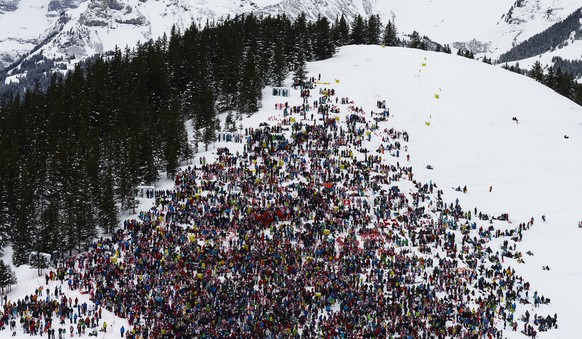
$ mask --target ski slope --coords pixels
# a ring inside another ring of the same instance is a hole
[[[434,181],[445,193],[445,200],[454,201],[457,197],[466,210],[475,207],[495,215],[507,212],[514,223],[525,222],[533,216],[535,223],[517,247],[524,253],[530,249],[535,255],[525,257],[525,264],[515,266],[516,271],[531,281],[533,288],[552,299],[551,307],[558,315],[560,329],[540,334],[539,338],[577,338],[582,332],[582,311],[578,306],[582,299],[582,266],[573,263],[582,256],[582,229],[577,228],[577,222],[582,219],[582,181],[580,177],[582,141],[582,108],[532,80],[490,65],[456,56],[408,49],[361,46],[344,47],[333,59],[310,64],[309,72],[341,81],[334,86],[338,95],[351,97],[367,111],[375,109],[376,100],[385,100],[390,109],[394,126],[410,133],[409,150],[416,178],[423,182]],[[450,188],[467,185],[468,194],[456,192]],[[542,271],[542,265],[549,265],[550,271]],[[546,215],[547,222],[541,223],[541,215]],[[425,169],[430,163],[434,170]],[[511,120],[515,115],[518,125]]]
[[[377,1],[375,5],[383,21],[392,20],[399,31],[409,34],[416,30],[422,35],[428,35],[431,39],[443,43],[450,43],[456,41],[468,41],[475,38],[480,39],[496,28],[498,22],[511,5],[513,1],[499,0],[483,1],[479,0],[425,1],[421,4],[403,0],[394,1]]]
[[[505,262],[531,283],[531,294],[535,290],[551,299],[551,304],[543,307],[542,314],[558,314],[559,329],[540,333],[538,338],[578,338],[582,330],[582,310],[577,306],[582,300],[582,266],[574,263],[582,254],[582,229],[577,228],[577,222],[582,219],[582,182],[580,178],[582,139],[582,108],[530,79],[480,62],[456,56],[419,50],[370,46],[348,46],[341,49],[334,58],[308,64],[309,74],[329,83],[339,97],[347,97],[367,112],[375,110],[377,100],[385,100],[390,110],[390,126],[409,132],[408,151],[416,179],[422,182],[434,181],[444,193],[445,202],[458,200],[465,209],[477,208],[493,216],[508,212],[510,221],[516,224],[535,218],[534,227],[524,232],[523,241],[517,245],[520,252],[532,251],[534,256],[525,256],[525,263]],[[264,92],[263,109],[240,123],[245,127],[255,127],[283,113],[272,109],[281,97],[273,97],[268,87]],[[8,296],[13,300],[22,298],[45,281],[36,279],[36,271],[21,267],[17,269],[19,283]],[[113,328],[107,333],[99,333],[98,338],[119,338],[119,326],[128,322],[107,313],[107,321]],[[291,105],[301,103],[298,91],[292,90],[288,99]],[[231,147],[231,151],[242,150],[242,144],[216,143],[215,147]],[[375,137],[364,146],[373,151],[382,141]],[[504,338],[526,338],[519,332],[504,331]],[[457,192],[451,188],[467,185],[468,193]],[[171,182],[165,181],[158,184],[157,188],[171,188]],[[143,198],[141,208],[151,208],[151,202]],[[213,149],[195,156],[213,157]],[[18,330],[15,338],[30,338]],[[71,296],[87,297],[74,292],[66,292]],[[546,215],[547,222],[541,222],[541,215]],[[551,267],[549,271],[542,270],[542,265]],[[0,336],[9,335],[6,329]],[[401,156],[399,162],[407,162]],[[515,116],[519,123],[512,121]]]

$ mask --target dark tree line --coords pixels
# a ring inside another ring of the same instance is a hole
[[[552,62],[555,68],[561,68],[564,72],[571,73],[574,77],[578,78],[582,78],[582,60],[570,60],[561,58],[556,56],[552,58]]]
[[[549,87],[561,95],[566,97],[580,105],[582,105],[582,84],[578,83],[575,78],[571,73],[563,71],[560,67],[548,67],[546,72],[539,61],[536,61],[530,70],[523,69],[519,67],[519,63],[512,65],[504,64],[503,68],[513,72],[528,76],[533,79]]]
[[[438,43],[433,41],[426,35],[422,36],[417,31],[413,31],[409,36],[408,34],[409,40],[401,41],[399,45],[405,47],[424,50],[439,52],[450,54],[452,52],[450,47],[448,44],[442,45]]]
[[[160,172],[172,177],[183,160],[192,156],[192,150],[188,140],[185,121],[192,118],[195,138],[207,146],[214,141],[218,123],[217,113],[230,112],[229,130],[237,127],[233,121],[242,115],[252,114],[260,108],[262,88],[267,85],[281,85],[292,69],[296,80],[305,78],[305,62],[332,57],[338,46],[355,43],[376,44],[397,44],[396,29],[393,24],[383,27],[378,17],[356,18],[350,26],[343,16],[332,22],[324,17],[309,23],[303,14],[293,21],[285,16],[259,18],[247,14],[200,28],[194,25],[183,32],[173,29],[168,36],[122,51],[118,49],[80,64],[65,76],[51,75],[45,83],[37,81],[34,86],[6,94],[0,103],[0,226],[0,245],[10,240],[13,244],[15,265],[25,263],[30,251],[53,252],[72,252],[82,250],[99,232],[110,233],[118,224],[119,212],[135,209],[135,187],[142,183],[149,184],[159,179]]]
[[[470,59],[474,59],[474,53],[473,55],[472,51],[465,49],[459,49],[457,53],[458,56],[462,56]],[[483,59],[486,60],[486,58]],[[486,62],[485,60],[484,62]]]

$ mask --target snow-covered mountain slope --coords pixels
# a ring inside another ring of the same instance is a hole
[[[535,256],[527,256],[525,264],[514,266],[517,272],[530,279],[536,290],[552,297],[551,313],[557,312],[561,324],[556,332],[540,333],[539,338],[576,338],[582,333],[581,312],[577,306],[582,297],[582,266],[573,264],[582,254],[582,231],[576,224],[582,217],[582,204],[579,198],[582,186],[579,176],[582,160],[576,156],[582,148],[582,108],[529,78],[489,65],[455,56],[407,49],[349,46],[342,49],[334,59],[310,64],[309,71],[328,79],[339,79],[341,83],[334,86],[338,95],[353,98],[367,112],[374,109],[376,100],[386,100],[393,115],[391,119],[394,126],[410,132],[409,151],[416,178],[422,182],[431,180],[444,190],[447,201],[458,199],[463,206],[469,209],[476,207],[494,214],[507,213],[515,224],[534,218],[535,226],[525,233],[523,242],[517,246],[524,253],[530,249]],[[468,193],[455,192],[451,187],[468,186]],[[541,265],[548,265],[552,270],[543,271]],[[541,223],[541,215],[547,216],[547,223]],[[430,163],[434,170],[425,169]],[[520,123],[513,122],[512,117],[516,117]]]
[[[546,30],[533,36],[517,45],[499,57],[499,62],[510,62],[519,60],[522,66],[530,67],[534,62],[538,61],[544,65],[554,63],[553,58],[559,58],[569,60],[582,60],[582,7],[572,13],[565,19],[553,25]],[[582,68],[578,67],[569,71],[578,76],[582,75]]]
[[[414,29],[436,41],[459,47],[468,47],[476,53],[483,53],[494,58],[518,43],[545,29],[567,16],[580,6],[579,0],[518,0],[514,3],[508,0],[459,0],[441,1],[423,0],[412,3],[406,0],[383,1],[377,0],[305,0],[299,1],[289,0],[103,0],[0,0],[0,70],[34,49],[49,58],[78,58],[109,50],[115,47],[134,46],[137,42],[159,37],[174,25],[183,29],[194,23],[202,25],[207,22],[242,13],[273,14],[284,13],[293,17],[304,11],[309,19],[314,19],[321,14],[333,20],[343,14],[350,18],[357,14],[366,15],[379,14],[384,23],[393,19],[402,35],[410,34]]]
[[[517,44],[524,41],[538,33],[563,20],[582,6],[581,2],[577,0],[517,0],[510,8],[500,19],[496,28],[482,37],[486,40],[495,41],[491,49],[491,54],[496,57],[507,51]]]
[[[207,18],[211,19],[252,10],[253,6],[221,1],[216,2],[175,0],[150,1],[128,0],[1,0],[0,6],[0,70],[34,49],[50,58],[59,58],[82,57],[109,50],[115,47],[134,46],[137,42],[159,37],[165,32],[169,32],[172,25],[182,28],[189,27],[193,22],[204,23]]]
[[[341,48],[336,58],[308,64],[309,74],[329,83],[320,86],[335,89],[337,97],[347,97],[364,110],[366,118],[372,110],[377,112],[376,101],[385,99],[390,111],[388,122],[381,122],[381,127],[408,131],[410,138],[407,144],[410,161],[405,160],[404,152],[398,159],[387,152],[381,156],[391,163],[399,161],[402,166],[412,166],[415,180],[435,183],[448,204],[458,200],[466,210],[475,208],[491,215],[508,214],[513,226],[534,218],[534,225],[524,233],[523,240],[517,243],[517,251],[524,253],[525,263],[521,264],[506,257],[502,266],[512,268],[531,283],[530,300],[535,290],[551,299],[551,304],[538,307],[517,303],[515,317],[519,324],[519,331],[504,330],[503,338],[525,338],[520,332],[524,323],[517,319],[527,310],[532,314],[557,314],[559,328],[537,334],[539,339],[578,338],[582,330],[580,303],[582,299],[582,266],[575,261],[582,256],[582,230],[575,225],[582,217],[582,204],[579,198],[582,186],[579,174],[582,166],[582,158],[576,155],[582,147],[582,108],[531,79],[476,61],[451,55],[399,48],[383,48],[376,46],[349,46]],[[299,91],[290,89],[291,97],[274,97],[268,88],[263,91],[263,107],[258,113],[241,121],[242,127],[257,127],[261,123],[276,125],[284,118],[282,111],[273,109],[275,104],[287,101],[292,106],[303,103]],[[34,271],[19,270],[19,285],[8,295],[11,300],[30,294],[39,284]],[[216,148],[228,147],[232,153],[243,152],[243,144],[217,142],[214,149],[196,156],[195,163],[203,156],[211,161],[216,155]],[[112,313],[104,313],[104,317],[111,326],[107,333],[117,334],[121,325],[127,326],[127,320],[113,317]],[[363,147],[374,151],[381,143],[381,134],[371,133],[371,141],[364,141]],[[501,239],[493,239],[483,245],[500,252]],[[339,105],[341,111],[337,115],[343,124],[348,113],[347,105]],[[457,192],[451,188],[467,185],[468,193]],[[168,180],[166,185],[157,185],[157,189],[170,189],[174,183]],[[152,200],[142,201],[144,210],[152,208]],[[77,292],[62,288],[73,300]],[[31,337],[18,330],[16,339]],[[548,218],[546,222],[541,221],[542,214]],[[499,226],[500,221],[492,221],[492,225]],[[518,124],[512,121],[512,117],[518,117]],[[550,271],[541,268],[547,265]],[[87,296],[78,298],[85,301]],[[432,170],[426,168],[430,163]]]
[[[49,0],[0,0],[0,70],[16,60],[19,56],[29,52],[38,45],[47,37],[48,31],[56,22],[59,17],[59,12],[49,9]]]

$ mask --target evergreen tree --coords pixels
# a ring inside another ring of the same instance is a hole
[[[534,79],[539,82],[543,82],[544,78],[544,72],[540,62],[536,61],[530,70],[528,74],[528,76]]]
[[[290,35],[294,38],[292,45],[294,50],[294,61],[297,62],[299,51],[300,50],[304,55],[305,60],[311,60],[312,56],[312,46],[308,35],[307,20],[304,12],[297,17],[292,27],[292,31]]]
[[[1,293],[4,294],[6,288],[11,286],[17,284],[17,278],[15,273],[8,264],[4,263],[4,261],[0,259],[0,285]]]
[[[357,45],[366,44],[367,40],[366,39],[367,25],[365,21],[361,15],[358,15],[352,23],[350,39],[350,43]]]
[[[413,33],[409,36],[410,38],[408,45],[409,48],[421,49],[422,45],[421,37],[417,31],[413,31]]]
[[[45,92],[40,91],[40,84],[21,95],[2,100],[0,111],[0,246],[7,238],[13,242],[15,263],[25,263],[30,251],[81,250],[96,234],[96,226],[108,234],[118,224],[118,213],[135,212],[135,188],[139,183],[155,183],[161,170],[172,176],[181,161],[191,155],[185,128],[185,119],[193,119],[195,140],[208,144],[214,141],[217,125],[216,111],[235,111],[237,115],[250,114],[258,109],[264,84],[282,85],[291,67],[297,82],[306,78],[306,61],[333,56],[335,46],[344,45],[370,27],[376,17],[365,25],[362,17],[355,22],[356,34],[352,36],[345,17],[339,18],[331,28],[326,18],[309,25],[304,14],[292,22],[284,16],[260,18],[252,16],[241,16],[199,29],[194,25],[181,33],[174,27],[168,36],[140,44],[134,48],[116,49],[103,58],[92,58],[76,67],[64,77],[52,76]],[[232,121],[226,128],[234,131],[236,118]]]
[[[94,207],[91,194],[90,185],[87,179],[83,174],[86,173],[86,164],[81,163],[72,171],[73,175],[66,186],[66,194],[64,198],[65,206],[65,220],[64,224],[67,229],[67,240],[66,244],[69,251],[75,250],[80,251],[84,249],[96,235],[96,210]],[[136,184],[131,187],[135,188]]]
[[[284,81],[287,76],[288,71],[287,68],[284,53],[283,43],[281,40],[277,40],[275,47],[274,55],[272,64],[273,68],[274,85],[279,87],[282,86]]]
[[[193,135],[194,153],[198,153],[199,151],[199,143],[202,142],[202,138],[201,125],[197,124],[195,124],[193,128]]]
[[[129,137],[121,142],[118,153],[119,161],[114,169],[114,175],[116,179],[116,188],[115,193],[122,212],[134,211],[136,206],[135,193],[135,188],[139,183],[139,178],[134,164],[136,160],[135,158],[136,154],[133,150],[132,145],[136,142],[133,137]]]
[[[378,45],[380,41],[380,36],[382,23],[381,22],[379,15],[372,15],[367,19],[366,36],[366,44],[373,45]]]
[[[399,46],[399,40],[397,36],[397,30],[395,25],[390,21],[389,20],[385,28],[383,38],[383,44],[386,46]]]
[[[105,163],[102,167],[100,174],[100,184],[98,210],[97,220],[100,227],[106,234],[110,234],[118,224],[118,210],[115,201],[115,191],[113,174],[113,170],[111,166]]]
[[[294,70],[293,80],[294,84],[298,84],[304,80],[306,79],[307,73],[306,66],[306,62],[304,54],[302,50],[298,51],[298,57],[296,63],[294,67],[295,71]]]
[[[187,140],[187,133],[185,129],[185,121],[183,115],[181,115],[177,107],[171,106],[164,110],[162,115],[164,123],[163,142],[162,144],[164,152],[163,161],[165,168],[167,178],[173,178],[179,166],[179,161],[192,155]]]
[[[63,245],[61,232],[63,228],[62,208],[59,203],[60,199],[56,191],[52,196],[48,197],[48,202],[41,215],[34,239],[37,243],[35,250],[43,252],[50,253],[55,250],[59,250],[63,248]]]
[[[313,56],[315,60],[321,60],[331,58],[335,52],[335,46],[332,40],[331,35],[330,23],[326,17],[319,17],[313,26],[313,31],[311,35],[312,39],[313,52]]]
[[[0,163],[0,244],[1,248],[5,245],[10,233],[9,231],[14,223],[14,215],[13,211],[15,210],[14,198],[15,194],[15,175],[13,172],[16,166],[12,162],[13,155],[10,152],[7,144],[0,139],[0,159],[4,159]],[[4,134],[0,130],[0,135]],[[3,124],[0,121],[0,126]]]
[[[208,151],[208,148],[210,144],[216,141],[216,132],[217,130],[216,125],[217,125],[215,120],[214,124],[208,125],[204,127],[202,136],[203,142],[205,146],[205,151]]]
[[[225,119],[225,123],[224,130],[228,132],[236,132],[237,130],[236,124],[236,120],[232,112],[229,112],[226,117]]]
[[[251,114],[258,111],[260,102],[262,98],[262,86],[261,81],[255,60],[254,52],[249,50],[246,56],[242,76],[239,82],[239,87],[238,110],[243,114]]]
[[[558,67],[556,71],[556,77],[554,90],[560,94],[566,97],[571,99],[575,97],[575,93],[574,86],[575,82],[573,77],[569,74],[564,72]]]
[[[340,18],[336,20],[331,30],[332,40],[335,44],[335,46],[344,46],[350,43],[350,28],[343,14]]]
[[[547,74],[544,76],[544,80],[543,83],[547,86],[553,89],[555,88],[557,83],[555,75],[555,69],[554,71],[553,67],[549,67],[548,70]]]
[[[519,67],[519,63],[517,63],[514,65],[509,66],[509,71],[511,71],[515,73],[522,74],[523,74],[523,72],[521,68]]]
[[[31,244],[31,239],[33,239],[33,230],[31,226],[35,224],[32,216],[35,211],[33,199],[31,195],[32,191],[27,187],[23,185],[20,193],[21,195],[18,200],[18,210],[16,216],[16,223],[12,233],[13,261],[14,265],[19,266],[28,262],[28,254],[32,251]]]
[[[243,25],[237,21],[231,23],[227,23],[214,29],[216,32],[216,47],[214,55],[215,59],[212,63],[214,68],[210,72],[202,70],[203,76],[208,77],[212,76],[217,81],[217,88],[213,92],[216,98],[217,113],[237,108],[237,104],[239,89],[238,83],[241,76],[241,71],[243,64],[245,49],[257,48],[258,44],[265,45],[256,37],[253,39],[246,37],[238,31],[237,25]],[[246,29],[255,33],[258,28],[254,24]],[[204,54],[213,54],[209,51],[205,51]],[[275,75],[275,70],[273,70],[273,78]],[[200,47],[204,49],[209,47]],[[263,62],[267,64],[268,60]],[[204,88],[203,85],[198,88]],[[244,31],[248,34],[252,33]]]
[[[578,83],[577,83],[575,88],[575,92],[573,100],[579,105],[582,105],[582,85]]]

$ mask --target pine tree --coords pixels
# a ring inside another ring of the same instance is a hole
[[[225,123],[224,130],[228,132],[236,132],[237,130],[236,124],[236,120],[232,112],[229,112],[226,117],[225,119]]]
[[[575,88],[575,92],[573,100],[579,105],[582,105],[582,85],[578,83],[577,83]]]
[[[135,212],[135,189],[138,184],[155,182],[163,170],[172,175],[180,162],[191,154],[184,126],[185,119],[193,119],[196,139],[207,144],[214,141],[217,125],[216,111],[235,111],[236,117],[226,128],[234,130],[236,118],[254,112],[259,106],[264,84],[282,85],[292,66],[294,81],[306,79],[306,61],[333,56],[335,46],[348,44],[353,37],[361,43],[371,43],[360,33],[374,26],[375,16],[366,23],[361,17],[355,21],[356,34],[350,34],[350,27],[342,15],[331,28],[325,17],[308,25],[305,15],[300,15],[293,23],[284,16],[262,18],[241,16],[233,20],[209,25],[200,31],[195,25],[185,30],[183,36],[175,27],[168,36],[121,51],[117,48],[106,58],[95,58],[78,66],[65,77],[52,77],[45,93],[35,86],[20,96],[2,101],[0,108],[0,229],[0,248],[5,238],[12,240],[16,262],[25,263],[31,250],[68,250],[72,252],[83,248],[96,233],[96,226],[108,233],[117,225],[118,213]]]
[[[335,46],[331,38],[330,29],[330,23],[326,17],[319,17],[313,26],[313,31],[311,35],[312,39],[313,56],[315,60],[321,60],[331,58],[335,52]]]
[[[556,87],[556,83],[557,83],[555,75],[555,71],[553,67],[549,67],[548,70],[548,71],[544,77],[544,79],[543,83],[547,86],[553,89]]]
[[[204,76],[215,78],[217,83],[214,92],[216,99],[217,112],[223,112],[229,110],[236,109],[239,88],[238,83],[240,79],[244,56],[245,49],[251,49],[251,45],[256,46],[260,44],[262,48],[266,47],[264,42],[256,38],[244,37],[237,26],[242,24],[237,21],[231,23],[227,23],[216,28],[216,39],[215,43],[216,47],[214,55],[213,69],[209,72],[203,72]],[[252,30],[258,30],[253,25]],[[273,70],[273,78],[275,75],[275,70]]]
[[[408,47],[411,48],[419,49],[422,47],[421,44],[422,42],[419,34],[417,31],[413,31],[413,33],[409,36],[410,38],[410,42],[409,40]]]
[[[556,72],[556,87],[553,89],[560,94],[568,98],[573,99],[575,96],[574,85],[575,81],[572,75],[566,72],[563,72],[559,66]]]
[[[277,40],[275,46],[274,54],[272,63],[273,67],[273,77],[274,77],[273,81],[275,85],[279,87],[282,86],[288,72],[285,60],[283,44],[282,40]]]
[[[179,165],[180,160],[190,156],[191,154],[187,140],[187,133],[185,129],[185,123],[183,115],[181,115],[177,107],[171,106],[165,109],[164,108],[162,115],[164,123],[162,148],[163,148],[163,161],[167,178],[173,178]]]
[[[120,160],[114,168],[114,177],[116,178],[115,193],[122,212],[132,211],[136,208],[135,189],[139,183],[139,178],[134,164],[136,160],[136,154],[133,146],[136,142],[134,138],[130,136],[124,140],[120,140],[121,144],[118,151]]]
[[[13,157],[10,151],[10,147],[7,142],[0,141],[0,159],[4,159],[0,163],[0,245],[3,247],[9,237],[9,231],[14,223],[14,212],[15,208],[14,203],[15,175],[13,172],[16,166],[14,164],[12,160]],[[3,134],[1,125],[3,124],[0,121],[0,135]]]
[[[367,19],[366,36],[366,44],[373,45],[378,45],[380,41],[380,37],[381,27],[382,26],[381,21],[379,15],[372,15]]]
[[[199,152],[199,143],[202,142],[202,137],[201,126],[197,124],[194,124],[193,129],[193,138],[194,150],[193,150],[195,154]]]
[[[106,234],[110,234],[118,224],[118,210],[115,201],[115,191],[113,174],[113,170],[111,166],[107,164],[104,164],[100,172],[100,176],[98,210],[97,220],[100,227]]]
[[[509,66],[509,71],[520,74],[523,74],[522,69],[520,67],[518,62],[514,65]]]
[[[295,51],[301,50],[304,55],[305,60],[312,60],[312,46],[310,42],[307,26],[307,21],[305,13],[301,13],[297,18],[294,23],[292,27],[292,31],[290,35],[294,38],[292,45]],[[294,61],[297,62],[298,56],[296,53],[294,56]]]
[[[249,50],[246,56],[243,70],[239,84],[238,109],[241,113],[249,115],[258,111],[261,98],[262,98],[262,86],[260,77],[255,58],[254,52]]]
[[[33,242],[33,234],[31,225],[34,225],[32,216],[35,211],[33,205],[32,190],[22,184],[20,195],[18,202],[18,209],[16,217],[16,223],[12,233],[13,257],[13,263],[17,266],[27,263],[29,254],[31,250],[31,242]]]
[[[35,250],[43,252],[50,253],[55,250],[63,249],[63,245],[61,233],[63,227],[62,208],[59,204],[60,200],[58,191],[53,193],[48,199],[47,203],[40,217],[39,224],[36,231],[37,237],[34,237],[38,244],[34,246]]]
[[[367,25],[362,16],[358,15],[352,23],[351,33],[350,38],[350,43],[357,45],[366,44],[367,41],[366,38]]]
[[[350,28],[343,14],[339,19],[337,19],[331,30],[332,39],[336,46],[344,46],[350,43]]]
[[[209,125],[204,127],[204,130],[202,136],[203,142],[205,146],[205,151],[208,151],[209,145],[213,143],[216,139],[216,131],[214,126],[213,125]]]
[[[385,28],[383,38],[383,44],[386,46],[399,46],[399,40],[397,36],[397,30],[395,25],[390,21],[389,20]]]
[[[2,260],[0,260],[0,285],[1,293],[4,294],[6,288],[11,286],[17,284],[17,278],[15,273],[9,265],[7,264]]]
[[[80,251],[96,236],[96,210],[93,204],[93,198],[91,195],[90,183],[85,175],[86,171],[86,164],[78,160],[72,169],[72,174],[66,186],[66,194],[64,198],[65,206],[65,219],[64,223],[67,230],[67,248],[69,251],[76,250]],[[132,186],[134,189],[137,185]]]
[[[294,84],[298,84],[305,80],[307,74],[305,56],[302,50],[298,50],[298,57],[295,65],[294,66],[295,72],[294,70],[293,80]]]
[[[536,61],[530,70],[528,74],[528,76],[534,79],[539,82],[543,82],[544,78],[544,72],[540,62]]]

